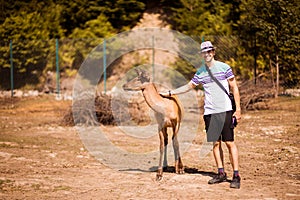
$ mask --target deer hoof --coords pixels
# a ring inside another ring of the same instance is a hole
[[[158,181],[162,180],[163,170],[162,168],[159,168],[157,172],[156,179],[156,181]]]
[[[158,181],[162,180],[162,175],[158,174],[156,176],[156,181]]]
[[[184,174],[185,172],[184,173],[184,168],[178,168],[180,169],[176,169],[175,172],[177,174]]]

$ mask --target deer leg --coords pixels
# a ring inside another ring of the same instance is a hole
[[[168,167],[167,156],[167,150],[168,140],[167,127],[165,127],[161,130],[163,131],[164,141],[164,156],[163,167],[166,168]]]
[[[179,144],[177,135],[179,127],[178,129],[177,125],[174,129],[173,127],[173,138],[172,136],[173,145],[175,160],[175,173],[179,174],[183,174],[184,172],[184,168],[181,158],[179,148]]]
[[[160,153],[159,162],[158,169],[156,177],[157,182],[158,181],[162,179],[163,170],[163,166],[164,150],[164,136],[163,131],[161,128],[159,131],[160,148]]]

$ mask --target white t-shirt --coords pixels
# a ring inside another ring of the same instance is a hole
[[[205,67],[206,66],[201,66],[197,71],[191,81],[195,85],[202,84],[205,92],[204,109],[204,115],[224,112],[232,110],[231,102],[227,94],[212,80]],[[229,92],[229,85],[227,80],[234,77],[231,67],[225,63],[218,61],[214,61],[214,65],[210,67],[210,69],[214,77],[219,80],[219,82],[223,85],[225,89]]]

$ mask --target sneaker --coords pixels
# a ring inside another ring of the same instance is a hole
[[[239,189],[240,187],[240,178],[241,180],[240,176],[234,176],[230,184],[230,188],[234,188]]]
[[[218,173],[214,178],[208,181],[208,184],[215,184],[227,181],[227,177],[226,173]]]

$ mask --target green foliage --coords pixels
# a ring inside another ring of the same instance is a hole
[[[234,46],[228,41],[221,41],[212,37],[207,37],[213,35],[219,35],[223,36],[225,35],[229,36],[231,33],[231,23],[228,18],[230,12],[231,4],[227,4],[219,0],[215,1],[197,0],[181,0],[181,6],[173,7],[174,14],[173,18],[174,22],[173,28],[175,28],[179,31],[184,33],[187,35],[192,35],[195,40],[201,44],[203,37],[207,40],[211,40],[214,44],[216,46],[220,47],[221,50],[218,54],[220,59],[224,61],[231,58],[227,51],[227,52],[223,54],[221,53],[222,49],[227,50],[229,46]],[[175,64],[174,68],[181,73],[188,79],[192,78],[192,77],[196,70],[194,67],[182,60],[178,60]],[[198,51],[190,50],[191,52],[189,60],[195,60],[195,55],[199,53]],[[185,48],[185,52],[189,48],[188,46],[180,47],[181,48]],[[201,63],[200,63],[195,67],[200,67]],[[226,47],[226,49],[221,47]],[[200,45],[199,48],[200,51]]]
[[[112,25],[115,28],[120,31],[124,31],[128,30],[134,26],[138,21],[142,15],[145,10],[146,6],[144,2],[143,1],[133,0],[120,0],[102,1],[100,0],[99,3],[101,12],[107,16],[109,21]]]
[[[197,0],[181,0],[182,7],[177,8],[173,8],[174,14],[174,28],[186,34],[193,35],[201,35],[199,36],[208,35],[228,35],[231,33],[231,29],[230,24],[227,20],[230,10],[230,4],[226,4],[219,0],[215,1]]]
[[[242,79],[249,79],[253,78],[254,61],[256,60],[258,73],[270,73],[277,56],[280,68],[280,77],[285,83],[291,86],[299,84],[300,78],[299,54],[300,38],[300,4],[295,0],[182,0],[178,1],[166,0],[155,0],[151,1],[141,0],[51,0],[47,1],[31,0],[22,1],[0,0],[0,85],[7,81],[10,66],[9,57],[9,42],[12,41],[13,45],[14,65],[16,77],[26,77],[30,80],[24,80],[24,86],[27,81],[37,83],[45,71],[55,69],[55,38],[60,38],[60,66],[63,68],[68,66],[72,69],[78,69],[86,56],[92,49],[103,42],[103,38],[108,38],[122,31],[131,29],[140,19],[146,9],[151,12],[159,7],[160,13],[163,9],[167,15],[162,17],[172,24],[172,28],[187,35],[193,36],[199,43],[204,39],[212,41],[217,48],[217,59],[221,60],[230,64],[237,75]],[[194,74],[195,68],[182,60],[178,60],[174,67],[188,79]],[[193,60],[197,52],[191,50],[189,60]],[[179,48],[189,48],[187,45]]]
[[[52,4],[45,9],[43,1],[35,5],[37,9],[29,13],[22,10],[22,7],[19,8],[21,11],[15,15],[12,15],[6,19],[0,26],[0,39],[7,44],[11,41],[13,45],[13,57],[14,71],[16,78],[23,77],[16,85],[16,87],[21,87],[27,83],[33,84],[37,84],[45,67],[52,58],[48,59],[49,53],[52,50],[49,38],[62,36],[64,31],[60,28],[58,19],[59,19],[62,8],[58,5]],[[7,58],[9,58],[9,46],[0,46],[0,54],[4,56],[0,56],[0,67],[5,68],[10,67],[9,62],[7,62]]]
[[[83,58],[86,57],[89,52],[98,45],[99,45],[103,42],[103,38],[107,38],[112,36],[117,32],[112,26],[105,15],[101,14],[97,18],[87,21],[83,27],[84,28],[75,28],[73,32],[70,36],[71,39],[68,44],[65,43],[64,47],[64,51],[68,57],[62,56],[63,60],[67,62],[68,58],[72,64],[72,68],[78,69],[83,61]]]
[[[86,22],[97,18],[99,15],[106,16],[108,20],[115,30],[122,31],[127,30],[133,27],[138,21],[142,14],[145,9],[145,5],[142,1],[132,0],[96,0],[92,1],[88,0],[75,0],[73,1],[61,0],[57,3],[63,5],[65,9],[62,15],[62,20],[61,24],[67,31],[66,36],[71,35],[74,29],[78,28],[82,28],[85,26]]]
[[[31,72],[37,73],[38,66],[46,61],[47,53],[48,55],[49,48],[48,44],[40,39],[44,38],[44,35],[49,34],[46,28],[40,29],[43,24],[43,19],[39,18],[37,13],[27,14],[23,12],[18,16],[7,18],[5,21],[0,27],[0,32],[1,38],[4,38],[4,41],[8,43],[10,39],[14,44],[13,48],[14,52],[14,68],[17,73],[33,74]],[[7,46],[0,49],[1,53],[5,58],[9,57],[9,47]],[[0,59],[0,64],[4,67],[9,67],[8,63],[4,59]],[[33,78],[34,82],[38,82],[37,78]],[[38,38],[40,40],[35,40]]]
[[[280,73],[281,79],[285,81],[285,83],[295,85],[299,80],[300,74],[299,57],[299,53],[298,51],[300,43],[300,7],[296,0],[263,0],[251,1],[243,0],[241,6],[241,18],[239,23],[240,27],[241,38],[245,47],[252,55],[261,56],[265,67],[258,70],[263,70],[266,68],[270,68],[269,63],[275,62],[277,56],[279,56]]]
[[[71,1],[63,0],[58,0],[56,4],[62,5],[64,9],[61,15],[62,19],[61,17],[60,23],[63,29],[66,29],[66,34],[64,35],[68,37],[71,33],[72,34],[73,30],[77,28],[83,28],[86,22],[93,19],[97,18],[101,13],[101,11],[98,5],[97,1],[83,0],[75,0]]]
[[[90,20],[86,22],[83,28],[84,29],[76,28],[75,28],[73,32],[70,36],[72,37],[70,38],[100,38],[109,37],[113,35],[116,32],[110,23],[105,15],[101,14],[95,19]]]

